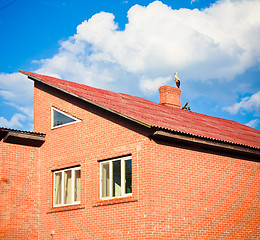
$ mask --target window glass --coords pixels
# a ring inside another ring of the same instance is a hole
[[[80,167],[73,167],[75,168],[70,168],[54,172],[54,185],[53,202],[54,206],[59,206],[71,204],[76,204],[80,203],[81,187],[81,172]]]
[[[128,157],[124,157],[108,160],[100,163],[101,170],[100,168],[100,197],[103,198],[111,198],[127,196],[132,194],[132,165],[131,156],[126,156]]]
[[[121,196],[121,161],[114,161],[112,162],[113,164],[113,194],[112,196],[114,197]]]
[[[68,123],[75,122],[76,120],[66,115],[61,113],[62,112],[59,112],[54,109],[53,110],[53,127],[54,127],[66,124]]]
[[[132,164],[131,160],[126,160],[125,163],[125,190],[126,194],[131,193],[132,193]]]
[[[73,123],[80,122],[80,120],[70,115],[52,107],[52,128],[55,128],[66,125]]]

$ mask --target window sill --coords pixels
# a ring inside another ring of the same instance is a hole
[[[112,198],[114,199],[101,200],[97,201],[93,206],[94,207],[104,206],[118,204],[132,202],[134,202],[139,201],[137,199],[132,196],[127,196],[129,197]]]
[[[76,204],[78,205],[70,205],[66,206],[54,207],[51,208],[50,211],[47,212],[47,214],[59,212],[63,212],[67,211],[76,210],[85,209],[85,206],[81,204]]]

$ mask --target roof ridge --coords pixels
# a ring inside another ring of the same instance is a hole
[[[50,78],[52,78],[52,80],[56,80],[58,82],[63,81],[69,83],[70,83],[81,86],[85,88],[89,88],[97,90],[100,90],[106,92],[121,94],[125,94],[126,95],[131,96],[131,95],[119,92],[117,92],[101,88],[99,88],[91,86],[85,84],[72,81],[71,81],[64,79],[56,78],[58,77],[49,76],[37,73],[33,73],[28,71],[19,70],[19,72],[24,74],[28,76],[32,76],[32,74],[35,75],[42,76]]]

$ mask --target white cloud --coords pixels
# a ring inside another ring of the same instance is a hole
[[[242,99],[239,103],[235,103],[233,106],[225,107],[224,109],[230,113],[232,114],[236,114],[240,111],[253,112],[255,112],[256,115],[260,116],[260,91],[250,97],[246,97]]]
[[[0,97],[1,97],[5,100],[21,104],[31,104],[33,100],[33,81],[29,81],[26,76],[23,75],[19,73],[14,73],[10,74],[0,73]]]
[[[5,104],[9,105],[17,109],[21,112],[27,116],[27,118],[31,120],[32,122],[33,120],[33,106],[21,106],[14,103],[9,102],[5,102]]]
[[[0,117],[0,125],[1,127],[10,128],[19,128],[23,126],[23,125],[22,121],[23,122],[27,120],[26,116],[21,114],[16,113],[10,120],[11,121],[9,121],[3,117]]]
[[[0,97],[4,100],[3,103],[11,106],[17,109],[19,113],[14,114],[12,118],[9,120],[2,116],[0,118],[0,126],[10,128],[17,128],[29,130],[33,130],[31,124],[33,121],[33,81],[28,80],[27,77],[19,73],[6,74],[2,73],[0,75]]]
[[[244,124],[250,127],[255,128],[259,125],[260,121],[259,119],[254,119],[250,121],[246,124]]]
[[[149,79],[154,82],[159,78],[169,78],[176,71],[180,72],[185,81],[199,80],[204,81],[212,79],[232,80],[235,76],[244,72],[249,68],[260,62],[260,48],[258,42],[260,35],[260,19],[257,15],[260,11],[260,2],[256,0],[223,0],[216,3],[209,8],[200,11],[196,9],[192,10],[186,9],[174,10],[159,1],[154,2],[145,7],[138,5],[133,6],[128,13],[128,23],[123,30],[119,30],[113,14],[102,12],[85,21],[77,27],[77,33],[66,41],[62,42],[59,53],[52,58],[42,60],[39,72],[46,74],[56,74],[64,78],[97,86],[106,86],[108,82],[124,81],[128,86],[132,83],[120,78],[121,74],[131,73],[139,82],[140,89],[144,91],[145,79]],[[118,75],[113,74],[116,68]],[[151,90],[155,91],[155,87]]]
[[[13,92],[11,91],[4,90],[0,90],[0,96],[5,99],[7,100],[11,100],[12,101],[16,100],[18,96]]]
[[[164,85],[171,80],[171,77],[165,77],[167,78],[159,77],[155,79],[149,79],[144,76],[141,78],[140,87],[143,92],[145,92],[148,96],[152,91],[153,93],[154,89],[159,89],[159,87]]]

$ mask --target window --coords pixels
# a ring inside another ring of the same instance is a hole
[[[65,113],[53,107],[52,108],[52,121],[51,125],[52,129],[55,128],[68,125],[74,123],[79,122],[80,120]]]
[[[100,162],[100,193],[101,199],[105,199],[118,197],[122,197],[127,196],[132,194],[132,165],[131,156],[125,156],[127,157],[123,157],[105,161]]]
[[[62,170],[54,171],[54,185],[53,200],[54,198],[53,205],[54,207],[67,205],[78,204],[80,203],[80,190],[81,172],[80,167],[74,167],[72,168],[64,169]]]

